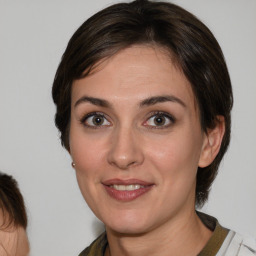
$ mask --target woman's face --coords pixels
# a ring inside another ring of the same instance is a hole
[[[85,200],[98,218],[104,222],[107,228],[117,232],[134,234],[152,230],[183,215],[194,210],[196,178],[197,169],[202,157],[207,138],[201,130],[197,105],[190,84],[181,71],[172,63],[168,54],[163,49],[143,46],[134,46],[124,50],[102,63],[93,74],[73,83],[70,134],[70,153],[74,161],[78,183]]]

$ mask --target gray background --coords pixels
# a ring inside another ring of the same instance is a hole
[[[13,175],[18,180],[26,202],[29,218],[28,234],[30,239],[32,256],[65,256],[76,255],[100,232],[102,225],[97,221],[84,202],[77,185],[75,176],[68,153],[61,147],[53,120],[55,109],[51,99],[51,86],[56,69],[69,38],[82,22],[92,14],[114,2],[107,0],[48,1],[8,0],[0,0],[0,139],[0,170]],[[256,128],[256,19],[256,0],[181,0],[174,1],[195,14],[212,29],[224,52],[233,84],[235,103],[233,111],[232,138],[231,146],[220,168],[220,172],[212,189],[209,201],[202,210],[217,217],[223,225],[256,237]]]

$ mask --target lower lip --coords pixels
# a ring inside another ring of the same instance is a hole
[[[129,191],[127,190],[123,191],[117,190],[112,187],[104,185],[105,188],[108,194],[113,198],[119,201],[123,201],[126,202],[134,200],[139,197],[143,195],[149,191],[153,186],[152,185],[143,187],[135,190]]]

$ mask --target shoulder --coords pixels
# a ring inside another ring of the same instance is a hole
[[[240,234],[234,231],[229,231],[229,232],[218,254],[216,255],[221,256],[256,256],[256,239],[253,238],[245,235]]]
[[[104,232],[96,239],[91,243],[91,245],[84,249],[79,255],[80,256],[103,256],[105,251],[105,249],[107,245],[107,240],[106,233]]]

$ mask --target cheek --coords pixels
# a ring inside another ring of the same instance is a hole
[[[200,141],[200,139],[193,136],[187,136],[192,134],[188,132],[186,133],[181,133],[178,137],[177,135],[163,138],[164,139],[159,139],[155,142],[153,147],[149,148],[147,152],[150,164],[156,170],[157,180],[159,183],[159,189],[162,195],[165,195],[160,203],[165,208],[167,213],[172,207],[172,209],[181,207],[187,201],[194,203],[197,168],[200,154],[200,143],[194,141]]]
[[[100,178],[102,173],[106,168],[105,164],[106,162],[105,158],[106,146],[105,140],[97,135],[93,134],[86,134],[83,130],[78,127],[73,127],[73,129],[70,129],[70,153],[75,164],[76,175],[78,184],[81,191],[86,201],[89,205],[93,205],[92,198],[98,194],[97,188],[100,183]]]
[[[196,174],[199,159],[201,151],[201,136],[195,134],[200,134],[192,131],[186,130],[188,131],[181,131],[171,134],[168,136],[159,137],[157,140],[153,141],[153,146],[147,148],[148,159],[150,160],[152,164],[156,166],[158,170],[159,170],[166,175],[169,175],[176,178],[176,177],[184,178],[184,176],[188,177],[190,176],[194,178]],[[171,179],[176,180],[178,179]]]
[[[70,130],[70,152],[72,159],[75,164],[75,168],[77,181],[82,194],[85,200],[89,205],[93,205],[92,196],[96,193],[95,188],[95,184],[99,184],[99,178],[98,178],[100,170],[104,168],[99,164],[102,163],[102,155],[99,144],[94,142],[96,141],[89,137],[78,131],[75,128]]]
[[[94,172],[99,169],[99,166],[102,161],[105,150],[104,149],[104,140],[101,140],[94,135],[90,135],[86,134],[75,127],[75,128],[71,129],[70,132],[70,153],[72,157],[74,164],[75,162],[77,173],[78,171],[81,176],[81,174],[85,175],[89,174],[90,171],[94,171]]]

